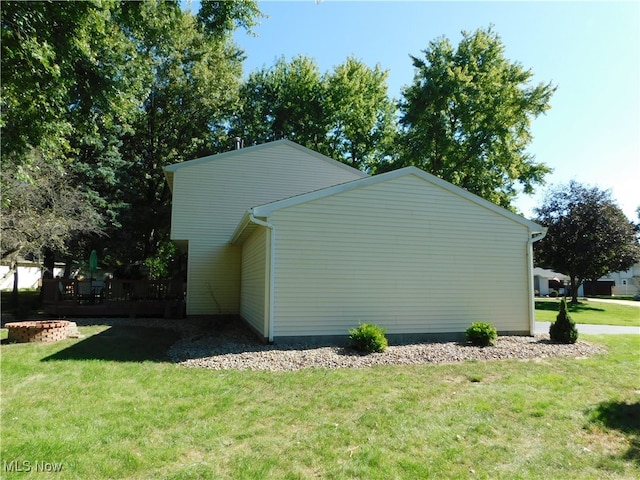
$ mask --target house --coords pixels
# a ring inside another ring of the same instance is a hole
[[[176,164],[165,168],[165,174],[172,192],[171,237],[182,251],[188,251],[186,309],[187,316],[219,314],[240,314],[240,272],[242,248],[230,244],[229,240],[247,209],[254,206],[365,177],[364,173],[287,140],[274,142]]]
[[[634,296],[640,294],[640,262],[625,271],[612,272],[594,281],[584,281],[578,289],[578,296],[595,296],[599,295],[610,296]],[[564,294],[564,285],[569,282],[569,277],[551,270],[539,267],[535,267],[533,271],[534,277],[534,290],[541,296],[551,295],[553,290],[562,295]]]
[[[347,330],[365,322],[384,326],[390,338],[408,336],[414,338],[458,335],[475,321],[489,321],[503,334],[532,334],[534,325],[532,243],[543,237],[546,229],[412,166],[371,177],[290,142],[283,140],[166,167],[166,174],[173,193],[172,238],[188,252],[187,315],[201,315],[221,313],[238,314],[266,341],[284,342],[296,339],[321,339],[346,336]]]
[[[537,295],[542,296],[546,296],[563,295],[568,294],[568,290],[567,285],[569,284],[570,280],[569,276],[556,272],[552,270],[539,267],[534,267],[533,271],[534,279],[534,290]],[[578,291],[578,295],[583,296],[583,288],[581,284]]]
[[[16,263],[16,267],[18,275],[18,289],[35,289],[40,287],[42,281],[44,269],[40,263],[35,261],[20,258]],[[4,264],[0,265],[0,291],[13,290],[15,276],[14,278],[15,271],[10,263]],[[62,276],[64,272],[64,265],[55,265],[53,276]]]
[[[600,282],[608,282],[611,286],[611,295],[635,296],[640,294],[640,263],[636,263],[632,267],[625,271],[616,272],[612,272],[599,279]]]

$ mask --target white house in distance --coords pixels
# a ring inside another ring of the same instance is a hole
[[[534,322],[532,243],[545,235],[545,228],[412,166],[372,177],[287,140],[282,140],[169,166],[164,170],[173,193],[172,218],[172,239],[188,252],[187,315],[239,314],[265,341],[284,342],[294,339],[324,339],[328,337],[346,337],[347,331],[361,323],[375,323],[386,328],[391,339],[397,336],[424,337],[459,334],[475,321],[489,321],[503,334],[533,334]]]
[[[636,263],[632,267],[625,271],[617,272],[613,272],[599,279],[603,281],[612,281],[614,284],[612,288],[612,294],[620,296],[634,296],[640,294],[640,263]]]
[[[635,296],[640,294],[640,263],[637,263],[626,271],[612,272],[600,278],[594,282],[586,282],[578,288],[578,296],[604,295],[623,296]],[[533,272],[534,274],[534,286],[535,292],[541,296],[546,296],[550,295],[555,291],[560,294],[564,294],[564,289],[563,284],[569,281],[569,276],[539,267],[535,267]]]
[[[40,287],[43,275],[43,268],[40,263],[28,260],[21,259],[17,262],[18,282],[18,289],[35,289]],[[14,271],[9,264],[2,264],[0,267],[0,290],[12,290],[14,285]],[[62,276],[64,272],[64,265],[57,265],[54,269],[53,276]]]

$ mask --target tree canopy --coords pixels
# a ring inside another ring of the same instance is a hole
[[[396,131],[394,103],[388,97],[386,79],[389,74],[378,66],[371,68],[355,58],[349,58],[331,72],[321,73],[315,61],[309,57],[299,56],[289,61],[281,57],[272,67],[259,69],[251,73],[240,89],[241,109],[234,118],[232,131],[248,145],[286,138],[364,171],[373,171],[378,163],[386,159],[392,150]]]
[[[588,187],[573,181],[567,185],[552,189],[541,207],[535,209],[537,222],[548,228],[545,238],[534,244],[536,264],[569,276],[571,280],[572,301],[577,303],[577,290],[584,280],[595,280],[611,272],[624,271],[640,260],[640,248],[633,223],[627,218],[611,197],[610,192],[601,190],[596,187]]]
[[[431,41],[422,58],[412,56],[415,72],[413,83],[405,88],[400,105],[403,145],[400,159],[390,167],[414,165],[504,207],[510,207],[520,185],[525,193],[531,193],[535,185],[543,183],[544,176],[551,171],[545,164],[535,162],[534,156],[526,151],[532,139],[530,130],[531,120],[550,108],[550,99],[555,89],[550,83],[531,85],[532,72],[504,57],[504,44],[492,28],[463,33],[463,38],[456,49],[446,37]]]
[[[168,193],[161,170],[164,165],[227,149],[226,125],[237,104],[243,56],[231,38],[234,29],[254,27],[260,15],[256,1],[246,0],[235,2],[203,1],[198,15],[180,9],[179,1],[129,2],[115,0],[102,2],[2,2],[2,160],[3,214],[14,219],[20,204],[20,222],[26,225],[41,214],[36,203],[21,204],[13,196],[42,181],[41,175],[46,173],[65,181],[57,184],[87,210],[84,224],[70,230],[64,240],[84,249],[106,247],[112,264],[140,262],[155,253],[167,236],[169,226]],[[65,250],[52,231],[44,250],[62,255]],[[41,226],[54,228],[54,222],[45,222]],[[7,233],[3,222],[3,238],[12,239]],[[94,234],[99,230],[106,235],[99,237]],[[20,177],[22,184],[11,183]]]
[[[70,181],[68,174],[43,159],[36,151],[32,151],[33,158],[19,172],[2,170],[0,174],[2,178],[3,194],[7,204],[1,217],[2,232],[1,241],[2,258],[16,259],[17,255],[38,254],[45,248],[53,248],[63,253],[67,250],[68,242],[76,232],[90,232],[99,235],[102,231],[101,220],[86,200],[86,194],[77,187],[69,187]],[[24,213],[34,211],[33,215]]]
[[[178,1],[131,2],[112,0],[97,2],[2,2],[2,91],[1,102],[3,215],[14,223],[2,222],[3,252],[45,251],[85,259],[92,248],[98,250],[102,262],[114,267],[146,262],[160,272],[159,259],[174,254],[169,246],[170,194],[161,169],[167,165],[231,149],[237,136],[248,146],[284,137],[371,174],[413,164],[507,208],[520,188],[529,193],[550,170],[528,153],[531,119],[547,110],[554,87],[550,84],[531,85],[532,72],[504,58],[504,46],[491,28],[466,34],[456,50],[445,37],[431,41],[422,58],[412,57],[417,74],[399,102],[388,96],[388,71],[351,57],[324,73],[314,59],[302,56],[279,60],[242,78],[243,53],[232,39],[237,28],[250,32],[262,16],[255,0],[203,1],[197,14],[181,9]],[[19,241],[9,229],[32,227],[43,211],[49,219],[37,228],[50,228],[49,234],[37,235],[45,243]],[[35,185],[47,185],[44,175],[65,194],[48,198],[51,209],[37,202],[25,202],[26,195],[36,194]],[[71,198],[79,205],[74,215],[58,207]],[[67,215],[68,223],[51,221],[57,215]]]

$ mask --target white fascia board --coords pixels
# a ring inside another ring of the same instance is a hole
[[[171,192],[173,192],[174,175],[174,171],[170,171],[165,168],[164,171],[165,178],[169,186]]]
[[[293,206],[355,189],[389,180],[395,178],[406,175],[411,174],[413,170],[421,171],[415,167],[406,167],[404,168],[377,175],[354,180],[340,184],[291,197],[255,207],[252,209],[255,216],[266,217],[277,210]]]
[[[407,167],[415,170],[412,173],[428,181],[477,204],[492,211],[508,218],[529,228],[531,234],[546,232],[546,228],[522,216],[512,212],[483,198],[424,171],[416,167]]]
[[[332,165],[333,165],[365,178],[370,176],[369,175],[344,163],[324,155],[320,153],[305,147],[289,140],[284,139],[277,141],[281,144],[287,145],[311,156],[313,156]]]
[[[243,148],[186,161],[177,163],[164,167],[163,170],[171,191],[173,191],[173,178],[176,171],[182,168],[195,166],[200,164],[225,158],[244,155],[247,153],[254,153],[261,150],[273,148],[281,145],[285,145],[300,151],[332,165],[343,169],[362,177],[369,176],[363,172],[331,158],[309,149],[287,139],[283,139],[275,141]]]
[[[463,189],[413,166],[409,166],[379,175],[367,177],[291,197],[266,204],[254,207],[245,213],[246,223],[244,217],[232,239],[232,243],[237,240],[248,223],[250,214],[257,217],[266,218],[276,211],[282,209],[370,185],[408,175],[414,175],[428,182],[462,197],[482,207],[490,210],[528,228],[531,234],[544,234],[547,229],[538,224]]]
[[[242,237],[245,230],[250,223],[251,209],[246,211],[243,216],[241,220],[235,230],[229,241],[232,244],[239,244],[243,243]]]
[[[253,215],[261,217],[267,217],[277,210],[333,195],[407,175],[414,175],[428,182],[462,197],[482,207],[490,210],[528,228],[531,234],[546,232],[546,229],[538,224],[480,197],[424,171],[414,166],[410,166],[382,174],[360,179],[288,198],[259,206],[253,208]]]

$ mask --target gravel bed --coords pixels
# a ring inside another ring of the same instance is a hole
[[[234,369],[238,370],[293,371],[308,368],[362,368],[377,365],[413,365],[451,363],[472,360],[484,361],[506,359],[541,359],[560,356],[582,358],[607,352],[604,348],[580,340],[574,344],[558,344],[550,341],[548,335],[534,336],[511,336],[499,337],[494,347],[477,347],[461,342],[441,342],[392,345],[383,353],[363,354],[345,346],[321,346],[305,344],[279,345],[263,345],[243,325],[231,324],[217,328],[215,332],[186,337],[176,342],[169,350],[169,357],[175,362],[187,367],[195,367],[219,370]]]

